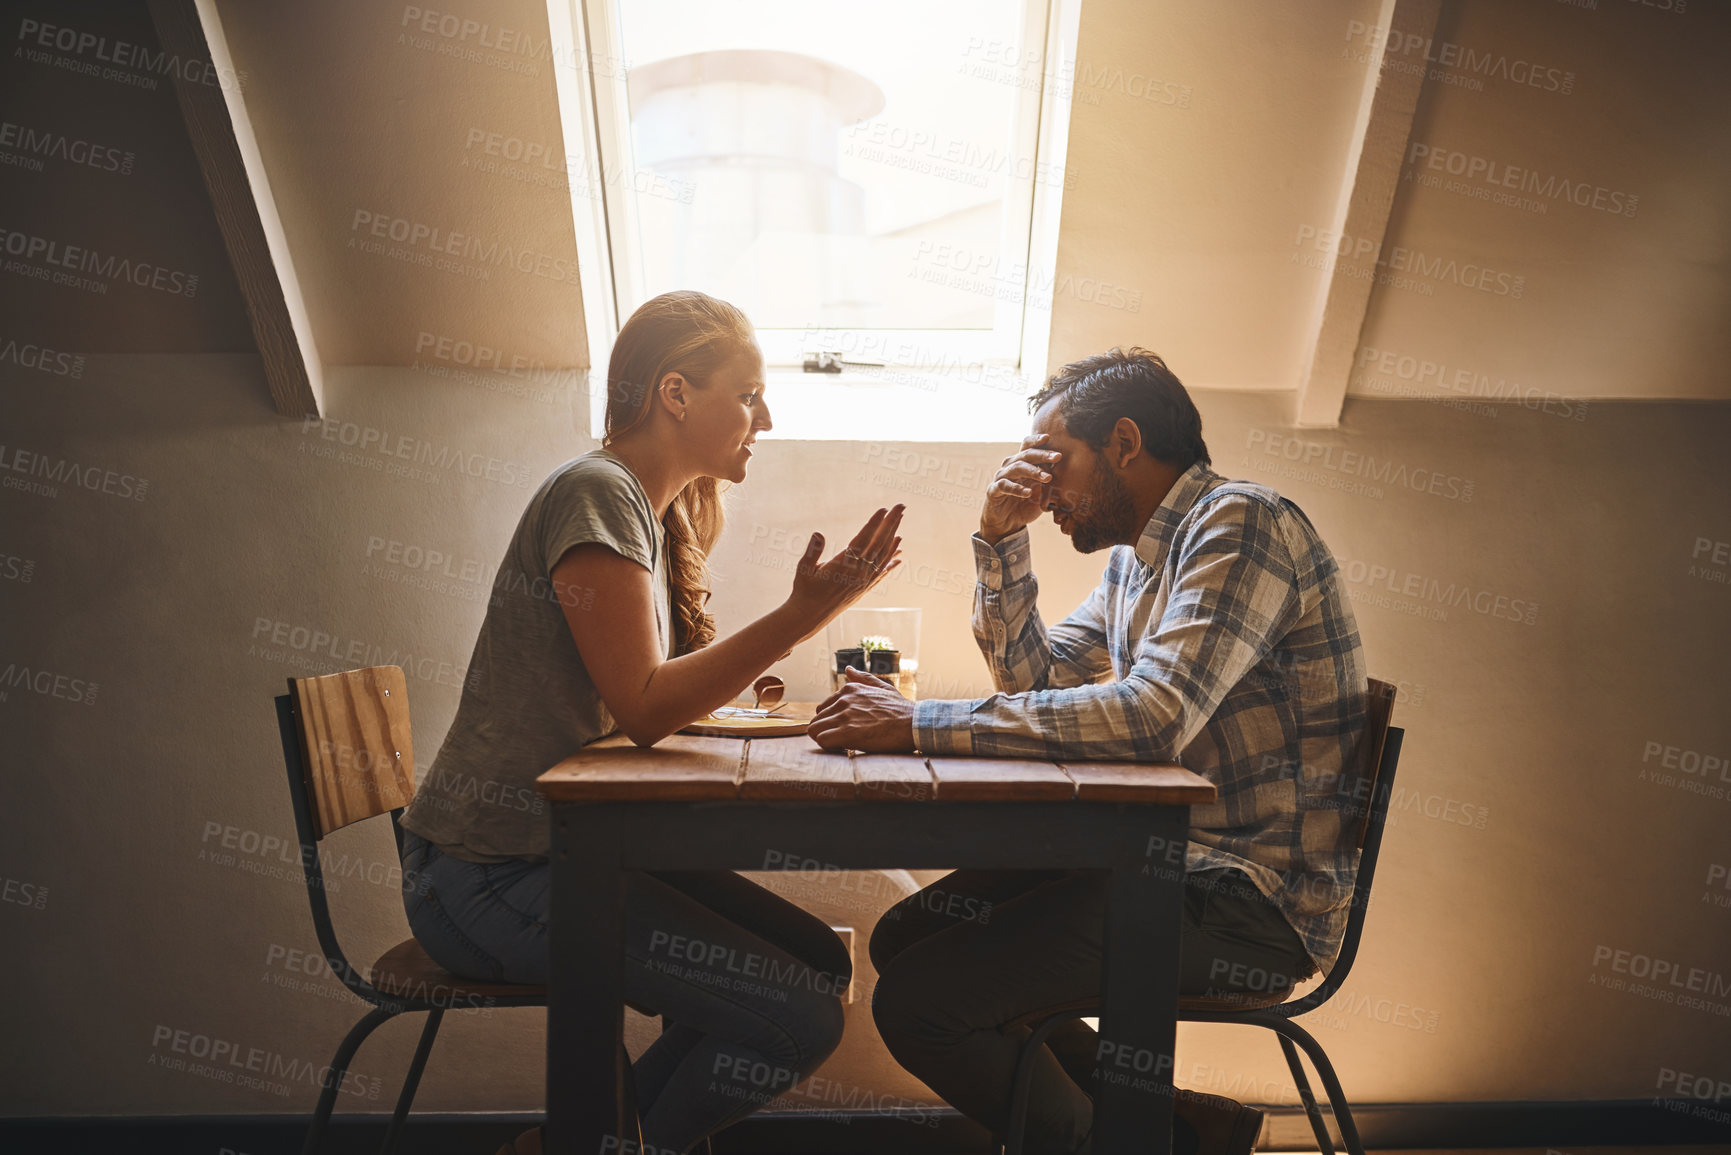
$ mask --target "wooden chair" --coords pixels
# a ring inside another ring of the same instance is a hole
[[[1301,998],[1289,1000],[1293,987],[1216,998],[1185,996],[1179,1002],[1179,1021],[1246,1024],[1266,1028],[1276,1032],[1322,1155],[1336,1155],[1328,1130],[1296,1051],[1301,1047],[1314,1064],[1326,1090],[1327,1100],[1349,1155],[1366,1155],[1334,1069],[1317,1039],[1292,1020],[1325,1004],[1346,981],[1359,946],[1405,730],[1389,725],[1396,686],[1370,678],[1366,724],[1356,754],[1357,774],[1370,780],[1359,789],[1368,804],[1347,811],[1358,823],[1356,839],[1361,855],[1340,954],[1325,980]],[[1099,1014],[1098,997],[1043,1009],[1015,1019],[1009,1026],[1032,1024],[1034,1029],[1021,1054],[1013,1086],[1010,1129],[1004,1149],[1007,1155],[1020,1155],[1024,1138],[1026,1109],[1037,1050],[1060,1022]]]
[[[289,693],[275,699],[307,891],[318,940],[332,970],[350,991],[374,1006],[343,1039],[330,1066],[303,1149],[303,1155],[314,1155],[327,1127],[340,1084],[358,1048],[375,1029],[398,1014],[423,1010],[428,1016],[380,1151],[394,1151],[445,1010],[485,1006],[518,1007],[546,1006],[548,994],[543,986],[483,983],[459,977],[439,967],[411,937],[382,954],[363,977],[349,961],[336,938],[326,899],[317,845],[327,834],[355,822],[389,812],[399,858],[403,844],[398,818],[414,793],[414,767],[405,679],[400,667],[380,666],[311,678],[289,679]]]

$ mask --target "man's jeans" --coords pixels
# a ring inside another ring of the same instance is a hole
[[[843,1030],[842,1002],[852,973],[848,951],[821,920],[732,872],[633,872],[627,873],[624,991],[627,1001],[662,1015],[672,1024],[633,1066],[645,1147],[658,1151],[685,1151],[702,1137],[754,1111],[816,1068],[835,1049]],[[435,961],[453,973],[481,981],[538,984],[548,982],[548,916],[550,867],[543,863],[476,864],[450,857],[412,832],[404,831],[403,872],[420,883],[406,892],[405,905],[413,935]]]
[[[1103,872],[959,870],[894,906],[877,925],[869,950],[880,976],[872,1008],[880,1033],[895,1058],[948,1102],[1001,1137],[1007,1133],[1013,1073],[1031,1028],[1002,1029],[1004,1024],[1029,1012],[1100,994],[1106,883]],[[1180,993],[1215,994],[1276,989],[1316,971],[1296,931],[1240,871],[1187,876],[1182,924]],[[1055,1031],[1036,1059],[1028,1107],[1025,1149],[1030,1152],[1088,1152],[1097,1036],[1086,1024],[1074,1019]]]

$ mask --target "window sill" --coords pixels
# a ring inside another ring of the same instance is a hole
[[[1018,443],[1026,436],[1030,419],[1024,400],[1037,386],[1012,368],[978,365],[938,375],[912,369],[847,367],[841,374],[805,373],[798,370],[772,369],[766,374],[766,395],[775,427],[762,437],[776,440]]]

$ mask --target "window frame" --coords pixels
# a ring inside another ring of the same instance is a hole
[[[807,440],[987,441],[1020,440],[1028,419],[1020,400],[1046,377],[1063,186],[1070,178],[1060,158],[1066,157],[1080,0],[1024,0],[1024,43],[1041,45],[1040,84],[1021,90],[1013,157],[1032,157],[1025,176],[1010,174],[998,252],[1019,255],[1020,293],[996,301],[992,329],[759,329],[771,395],[785,397],[789,385],[823,396],[805,396],[802,419],[778,424],[768,437]],[[604,427],[606,358],[625,316],[644,296],[634,196],[620,194],[619,174],[630,172],[627,70],[615,0],[548,0],[550,30],[555,46],[555,79],[567,160],[590,360],[589,431],[598,438]],[[845,366],[839,374],[803,372],[801,362],[818,351],[839,351],[844,361],[858,349],[855,359],[882,363],[873,367]],[[885,384],[897,389],[893,405],[881,404]],[[1059,180],[1035,179],[1041,172],[1062,174]],[[862,385],[877,396],[858,397]],[[882,356],[913,350],[914,357]],[[980,388],[990,401],[982,412]]]

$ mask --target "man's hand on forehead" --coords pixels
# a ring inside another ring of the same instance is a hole
[[[1033,522],[1050,503],[1054,469],[1062,458],[1062,453],[1050,447],[1048,435],[1042,432],[1027,436],[1017,451],[1005,459],[988,488],[981,519],[981,536],[989,542],[995,542],[1005,535]]]
[[[1046,463],[1055,464],[1062,459],[1063,454],[1051,445],[1049,435],[1043,432],[1032,434],[1024,439],[1018,452],[1012,459],[1022,458],[1036,464]]]

